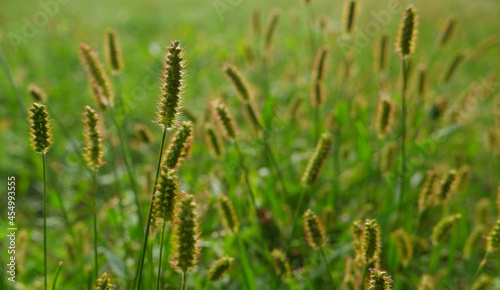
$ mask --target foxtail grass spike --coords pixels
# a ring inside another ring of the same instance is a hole
[[[157,121],[164,130],[170,130],[176,123],[180,114],[182,102],[183,85],[185,70],[184,54],[179,42],[180,41],[172,41],[170,46],[167,47],[167,54],[165,55],[164,68],[162,76],[161,93],[157,106]]]
[[[193,137],[194,126],[191,121],[184,121],[177,130],[166,152],[166,158],[164,164],[166,166],[170,169],[174,169],[178,168],[184,156],[186,156],[188,152],[188,148],[190,147]]]
[[[253,35],[255,36],[260,34],[261,30],[261,14],[259,9],[254,9],[252,13],[251,24],[251,30]]]
[[[357,1],[355,1],[351,0],[344,3],[343,14],[343,32],[347,34],[351,34],[353,32],[355,24],[357,18],[358,10],[359,6]]]
[[[389,55],[389,38],[387,34],[384,34],[380,36],[380,37],[375,48],[375,57],[376,61],[375,62],[376,66],[375,67],[375,71],[379,73],[385,71],[388,65]]]
[[[243,111],[244,115],[252,130],[255,134],[258,134],[262,128],[260,117],[257,113],[253,106],[251,102],[247,101],[246,100],[243,104]]]
[[[98,171],[101,166],[104,165],[103,155],[104,157],[104,145],[102,129],[102,123],[101,118],[94,109],[89,106],[85,106],[83,115],[84,117],[83,121],[84,123],[84,134],[86,145],[84,148],[84,157],[86,164],[88,168],[94,171]]]
[[[455,169],[451,169],[444,175],[438,187],[437,186],[437,190],[436,194],[439,201],[446,202],[449,200],[455,189],[458,183],[458,175],[456,170]]]
[[[477,225],[472,231],[467,238],[463,249],[463,253],[464,259],[469,260],[472,256],[473,251],[476,249],[478,244],[482,244],[483,241],[481,241],[486,234],[487,233],[487,229],[483,226],[481,225]]]
[[[101,274],[101,275],[96,281],[96,286],[93,288],[96,290],[107,290],[116,289],[116,285],[112,283],[111,277],[105,272]]]
[[[439,36],[438,40],[438,44],[441,46],[445,46],[449,41],[453,35],[456,29],[457,23],[457,18],[454,14],[453,16],[449,17],[446,22]]]
[[[106,109],[114,106],[114,92],[109,78],[104,69],[104,66],[97,52],[91,47],[84,43],[80,43],[80,58],[81,62],[87,73],[91,86],[93,92],[97,102],[102,108]]]
[[[152,144],[154,141],[154,136],[149,128],[149,127],[148,127],[142,124],[138,123],[134,125],[134,137],[140,142],[146,144]]]
[[[225,195],[221,194],[218,198],[217,203],[220,217],[225,230],[231,234],[236,235],[239,231],[239,223],[238,218],[235,211],[232,203],[229,198]]]
[[[380,227],[375,219],[369,220],[367,219],[364,225],[364,229],[362,239],[362,256],[365,264],[369,267],[379,267],[380,262],[381,244],[381,232]]]
[[[40,88],[37,84],[33,83],[30,83],[28,87],[28,92],[33,99],[35,103],[44,103],[47,99],[47,95],[44,90]]]
[[[474,222],[476,226],[485,226],[489,225],[493,215],[491,207],[491,200],[488,198],[483,198],[476,202],[474,214]]]
[[[326,97],[325,94],[325,86],[324,81],[326,77],[326,72],[329,59],[329,48],[326,46],[321,46],[317,51],[314,60],[314,64],[311,76],[311,89],[310,93],[311,99],[311,103],[313,107],[317,107],[321,106],[324,102]]]
[[[290,264],[285,255],[282,251],[278,249],[274,249],[271,253],[271,260],[277,276],[281,277],[288,278],[292,276],[292,273]]]
[[[421,63],[418,67],[418,91],[417,91],[419,96],[422,97],[423,97],[426,91],[428,82],[426,72],[426,66],[422,64]]]
[[[376,126],[377,124],[377,130],[379,138],[383,138],[391,132],[395,113],[395,107],[394,102],[387,97],[381,97],[378,102],[377,115]]]
[[[172,266],[179,271],[186,273],[197,264],[200,249],[198,245],[200,233],[198,229],[197,205],[194,199],[194,196],[186,193],[185,192],[177,206],[178,207],[176,216],[175,233],[175,238],[174,259],[172,262]]]
[[[392,233],[394,234],[393,235],[394,241],[398,255],[399,259],[404,267],[408,266],[411,261],[413,257],[413,243],[409,234],[403,229],[399,229]]]
[[[432,199],[435,186],[436,183],[438,179],[438,176],[435,170],[428,170],[426,173],[426,177],[423,185],[418,197],[418,208],[419,212],[423,212],[426,209],[433,203]]]
[[[396,46],[396,51],[402,58],[407,56],[411,56],[415,49],[417,37],[418,30],[417,29],[418,21],[418,17],[414,8],[410,5],[402,14],[402,17],[399,25],[399,29],[397,38],[395,46]]]
[[[105,54],[108,65],[114,73],[120,73],[124,68],[122,52],[118,36],[116,30],[112,29],[108,29],[105,36]]]
[[[153,201],[153,215],[155,221],[164,223],[169,222],[175,217],[175,208],[177,201],[179,190],[180,185],[178,181],[178,178],[174,169],[170,169],[166,166],[164,166],[161,172],[157,182],[156,188],[157,188]]]
[[[417,290],[435,290],[435,284],[434,277],[430,275],[426,274],[423,274],[420,279],[420,281],[418,285],[417,286]]]
[[[496,221],[493,227],[490,231],[486,239],[487,243],[486,249],[488,252],[492,252],[500,249],[500,216]]]
[[[391,284],[393,281],[389,275],[388,276],[387,272],[379,269],[372,268],[368,270],[370,271],[369,277],[369,280],[367,289],[372,290],[384,290],[391,289]]]
[[[207,277],[209,281],[216,281],[222,279],[223,275],[230,269],[234,262],[234,258],[228,256],[224,256],[213,262],[209,269],[208,268]]]
[[[46,154],[52,145],[53,143],[52,138],[51,127],[48,112],[46,106],[38,103],[34,103],[28,110],[28,118],[31,140],[31,144],[35,152],[42,154]]]
[[[327,241],[327,237],[326,236],[325,231],[321,222],[317,215],[309,209],[303,214],[303,224],[306,240],[309,246],[314,249],[321,248],[325,246]]]
[[[303,186],[312,186],[317,180],[319,176],[322,167],[331,150],[332,144],[332,134],[324,132],[321,136],[318,142],[314,152],[310,158],[308,162],[307,166],[302,176],[301,182]]]
[[[266,27],[264,33],[264,38],[263,47],[265,52],[269,52],[271,48],[273,40],[275,37],[276,31],[280,16],[280,11],[277,9],[273,9],[275,10],[272,10],[267,20]]]
[[[205,123],[205,141],[214,157],[219,157],[223,154],[224,150],[223,144],[222,143],[218,134],[214,129],[212,125],[207,123],[206,125]]]
[[[220,99],[213,104],[214,114],[215,118],[219,127],[223,133],[224,138],[229,139],[235,139],[237,136],[237,127],[234,118],[227,107]]]
[[[481,274],[474,282],[471,287],[470,290],[486,290],[491,289],[492,279],[489,275],[485,274]]]
[[[247,80],[242,73],[237,67],[230,63],[225,63],[222,70],[225,76],[231,84],[236,92],[237,92],[238,96],[242,102],[247,102],[253,100],[252,91],[251,87]]]
[[[442,218],[434,228],[432,232],[431,239],[431,240],[434,246],[442,242],[448,235],[453,228],[458,222],[461,218],[462,216],[459,214],[455,214]]]
[[[448,83],[449,81],[453,76],[459,67],[465,59],[465,55],[462,53],[458,53],[460,54],[457,54],[448,68],[444,78],[444,83]]]

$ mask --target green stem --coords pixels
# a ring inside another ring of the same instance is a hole
[[[234,144],[239,157],[240,165],[244,171],[244,175],[246,186],[250,194],[251,200],[256,213],[256,218],[258,218],[258,214],[257,207],[255,199],[255,196],[251,187],[249,178],[248,169],[245,163],[245,160],[242,154],[238,141],[234,138]]]
[[[164,220],[162,228],[160,246],[159,261],[157,278],[156,287],[157,290],[160,289],[161,277],[162,259],[163,249],[164,239],[164,235],[166,222]]]
[[[96,280],[99,276],[98,275],[98,261],[97,240],[97,197],[96,199],[97,191],[97,172],[95,171],[94,170],[93,179],[94,190],[93,195],[93,210],[94,230],[94,253],[95,267],[94,272]]]
[[[55,275],[53,284],[52,289],[53,290],[57,289],[56,288],[56,284],[62,267],[63,263],[64,262],[60,261],[58,266],[57,271]]]
[[[141,255],[139,261],[139,265],[136,272],[136,280],[134,284],[134,289],[139,289],[141,284],[142,274],[147,244],[149,233],[153,204],[154,195],[160,170],[166,136],[166,130],[163,131],[157,166],[156,174],[152,191],[151,196],[148,214],[146,226],[144,233],[144,239],[142,245]]]
[[[187,272],[183,272],[182,274],[181,289],[181,290],[185,290],[187,285],[186,286],[187,282]]]
[[[438,244],[433,246],[433,248],[431,252],[430,263],[429,262],[428,274],[432,275],[436,273],[435,272],[437,268],[437,263],[438,265],[441,249],[441,245],[440,243]]]
[[[475,273],[471,282],[471,286],[473,284],[476,279],[482,271],[483,270],[489,256],[491,252],[489,251],[487,251],[484,256],[478,268]]]
[[[293,233],[294,235],[296,221],[299,210],[301,207],[306,190],[303,186],[301,189],[301,191],[299,197],[299,199],[294,211],[292,218],[291,230],[290,234],[288,238],[287,247],[288,250],[290,246],[293,238]]]
[[[289,196],[284,180],[281,170],[279,168],[278,164],[270,146],[269,142],[267,138],[264,138],[264,145],[270,157],[273,168],[274,166],[275,173],[281,185],[283,193],[286,195],[284,196]]]
[[[405,182],[407,171],[407,167],[405,147],[406,139],[406,95],[405,97],[407,86],[407,75],[405,59],[404,56],[401,60],[402,72],[403,76],[402,99],[402,104],[401,127],[401,135],[402,140],[401,149],[401,155],[402,169],[400,185],[400,197],[398,201],[400,206],[398,208],[398,223],[401,216],[402,206],[405,195]]]
[[[9,80],[9,82],[15,93],[17,97],[17,101],[22,114],[25,117],[27,117],[26,109],[23,104],[22,100],[22,96],[12,76],[12,74],[9,66],[4,53],[1,47],[0,48],[0,60],[2,64],[4,70]]]
[[[45,153],[42,154],[43,174],[43,219],[44,241],[44,289],[47,289],[47,282],[48,284],[47,277],[47,226],[46,222],[47,216],[47,204],[46,183],[46,166]]]
[[[328,273],[329,280],[331,285],[331,289],[335,289],[333,279],[331,275],[331,271],[328,263],[325,257],[324,250],[321,246],[320,251],[320,253],[323,261],[325,265],[325,267]]]

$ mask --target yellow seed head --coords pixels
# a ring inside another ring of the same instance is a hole
[[[315,213],[308,209],[303,216],[303,224],[306,240],[310,247],[314,249],[318,248],[322,248],[327,243],[327,238],[322,224],[320,220]]]
[[[414,8],[410,5],[402,14],[402,17],[400,22],[397,40],[395,45],[396,47],[396,52],[401,56],[399,57],[411,56],[415,49],[417,37],[417,33],[418,17]]]
[[[31,138],[31,144],[35,151],[36,152],[42,154],[46,154],[50,148],[53,144],[52,138],[51,127],[48,112],[46,106],[42,104],[37,103],[33,103],[32,107],[27,110],[29,114],[27,119],[29,123],[29,131]]]
[[[85,110],[83,114],[84,118],[83,120],[84,124],[84,134],[86,145],[84,148],[84,158],[86,162],[87,167],[96,172],[104,163],[103,159],[104,153],[104,145],[102,129],[102,123],[101,118],[94,109],[89,106],[85,106]]]

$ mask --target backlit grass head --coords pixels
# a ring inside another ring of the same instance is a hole
[[[488,235],[486,240],[487,244],[486,248],[488,252],[492,252],[500,249],[500,217],[499,217],[490,231]]]
[[[443,27],[438,38],[438,44],[441,46],[445,46],[449,41],[452,37],[456,29],[457,23],[457,18],[455,15],[451,15],[446,21],[446,22]]]
[[[276,249],[274,249],[271,253],[271,257],[273,266],[275,270],[277,276],[281,277],[288,278],[292,276],[292,273],[290,264],[282,250]]]
[[[393,101],[385,96],[380,98],[378,103],[377,114],[376,127],[378,134],[379,138],[382,138],[386,136],[391,132],[394,119],[395,111],[395,106]]]
[[[194,196],[186,193],[184,193],[181,197],[180,201],[177,206],[178,207],[176,216],[175,231],[175,241],[174,243],[175,247],[173,251],[174,255],[174,259],[172,262],[172,266],[179,271],[186,273],[197,264],[200,249],[198,245],[200,233],[198,229],[197,205],[194,199]]]
[[[96,290],[107,290],[116,289],[116,285],[112,283],[112,280],[110,276],[105,272],[101,274],[101,275],[96,281],[96,286],[93,288]]]
[[[164,164],[170,169],[176,169],[180,164],[183,158],[187,155],[189,146],[192,141],[193,137],[194,126],[191,121],[184,121],[177,130],[166,152],[166,156]]]
[[[96,100],[100,107],[106,109],[110,107],[114,106],[114,92],[109,78],[104,69],[104,66],[97,52],[91,47],[84,43],[80,43],[80,59],[83,66],[87,72],[92,91]]]
[[[118,73],[122,71],[124,67],[123,60],[122,52],[118,36],[116,30],[112,29],[107,29],[105,37],[105,55],[108,65],[114,73]]]
[[[343,16],[342,20],[343,30],[344,33],[348,34],[352,33],[354,28],[358,13],[359,6],[357,1],[351,0],[349,1],[344,2],[343,11]]]
[[[326,245],[327,239],[323,226],[320,220],[316,214],[309,209],[303,214],[303,224],[306,240],[309,246],[314,249],[321,248]]]
[[[103,159],[104,153],[104,145],[102,129],[102,123],[101,118],[94,109],[89,106],[85,106],[83,115],[84,117],[83,121],[84,125],[84,134],[86,145],[84,148],[84,158],[86,162],[87,167],[93,171],[97,171],[104,163]]]
[[[223,154],[224,150],[224,148],[219,136],[220,135],[216,132],[211,124],[207,123],[204,127],[204,131],[205,142],[208,146],[210,150],[210,151],[214,157],[219,157]]]
[[[227,232],[234,235],[239,232],[239,222],[231,200],[225,195],[221,194],[218,198],[217,203],[220,218],[224,227]]]
[[[392,172],[396,164],[399,151],[398,149],[399,149],[396,143],[394,142],[387,142],[382,149],[380,161],[380,170],[384,173],[388,174],[388,173]]]
[[[438,200],[444,202],[448,201],[456,188],[457,185],[459,180],[458,179],[458,174],[456,170],[455,169],[451,169],[443,176],[439,184],[436,188],[436,196]]]
[[[175,213],[175,208],[177,201],[179,190],[180,185],[178,181],[178,178],[174,169],[170,169],[165,166],[162,169],[157,182],[155,195],[153,199],[153,214],[156,221],[168,222],[174,219]]]
[[[36,152],[42,154],[46,154],[52,145],[53,143],[52,138],[51,127],[48,112],[46,106],[42,104],[34,103],[28,110],[29,131],[31,138],[31,144],[35,151]]]
[[[382,290],[391,289],[391,284],[393,281],[389,275],[388,276],[387,272],[379,269],[372,268],[368,270],[370,271],[368,285],[367,289],[372,290]]]
[[[414,8],[410,5],[402,14],[402,17],[399,25],[399,29],[397,38],[395,46],[396,46],[396,52],[402,57],[411,56],[415,49],[416,44],[417,36],[418,17]]]
[[[273,41],[275,37],[276,32],[281,12],[277,9],[273,9],[270,13],[266,23],[266,28],[265,26],[264,34],[263,49],[265,53],[269,53],[271,49]]]
[[[228,139],[235,139],[237,135],[237,128],[235,120],[228,107],[220,100],[216,100],[213,104],[213,111],[215,119],[225,138]]]
[[[362,252],[364,263],[369,267],[379,267],[380,262],[381,244],[381,232],[380,227],[375,219],[367,220],[365,221],[364,228],[362,238]]]
[[[379,38],[375,47],[375,71],[379,73],[385,71],[388,65],[389,55],[389,36],[386,34],[382,34]]]
[[[454,214],[443,218],[438,223],[434,228],[432,232],[431,239],[433,245],[436,245],[444,241],[444,240],[462,217],[460,214]]]
[[[413,243],[410,236],[404,229],[401,228],[392,233],[392,234],[397,251],[399,260],[401,261],[402,265],[406,267],[411,261],[413,257]]]
[[[214,261],[208,270],[207,275],[208,280],[211,281],[216,281],[221,279],[226,272],[230,269],[234,262],[234,258],[228,256],[224,256]]]
[[[323,104],[326,98],[325,93],[325,87],[324,80],[326,76],[326,72],[329,59],[329,48],[326,46],[321,46],[317,51],[314,60],[314,64],[313,69],[311,75],[311,87],[310,91],[311,103],[313,107],[317,107]]]
[[[434,170],[428,170],[426,173],[426,177],[418,198],[418,208],[419,212],[423,212],[426,209],[433,204],[433,198],[434,198],[433,194],[435,186],[438,180],[438,175],[436,171]]]
[[[304,186],[312,186],[317,180],[319,176],[321,170],[324,164],[326,159],[330,153],[332,145],[332,134],[325,132],[321,136],[313,153],[309,160],[306,168],[302,176],[301,183]]]
[[[37,84],[33,83],[30,83],[28,87],[28,92],[35,102],[40,103],[44,103],[47,99],[47,95],[44,90],[40,88]]]
[[[172,41],[170,45],[167,48],[167,53],[165,56],[164,67],[161,79],[161,92],[157,106],[157,121],[164,130],[168,130],[174,126],[179,116],[182,102],[183,84],[185,72],[185,65],[183,49],[181,47],[179,41]]]
[[[238,96],[242,102],[247,102],[253,100],[252,91],[249,83],[240,70],[234,65],[230,63],[225,63],[222,69],[223,73],[227,79],[231,84],[236,92],[237,92]]]

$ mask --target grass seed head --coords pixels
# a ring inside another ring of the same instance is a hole
[[[149,128],[143,124],[137,122],[134,126],[134,132],[133,134],[136,139],[140,142],[145,144],[149,144],[153,143],[154,139],[154,136]]]
[[[401,261],[402,265],[406,267],[412,261],[413,255],[413,243],[410,236],[404,229],[401,228],[392,233],[394,240],[394,242],[396,247],[399,259]]]
[[[427,74],[427,69],[425,65],[421,64],[420,64],[417,69],[418,73],[418,95],[421,97],[423,97],[426,91],[428,85]]]
[[[226,272],[230,269],[234,262],[234,258],[228,256],[224,256],[213,262],[209,269],[208,268],[207,277],[209,281],[216,281],[221,279]]]
[[[170,169],[165,166],[163,166],[162,170],[158,178],[157,184],[156,188],[157,188],[153,201],[153,214],[157,222],[162,222],[164,223],[173,220],[175,213],[175,208],[177,201],[180,185],[178,181],[178,178],[174,169]]]
[[[93,288],[96,290],[107,290],[116,289],[116,285],[112,283],[112,280],[110,276],[105,272],[103,273],[102,273],[100,277],[96,279],[96,286]]]
[[[482,243],[483,236],[487,233],[487,229],[483,226],[479,225],[474,228],[467,238],[463,249],[463,253],[464,259],[469,260],[472,256],[473,251],[475,251],[477,247],[477,245]]]
[[[433,194],[436,183],[438,179],[438,175],[436,171],[434,170],[428,170],[426,173],[426,177],[418,198],[418,208],[419,212],[423,212],[425,210],[430,206],[433,204]]]
[[[437,193],[436,191],[437,198],[439,201],[446,202],[450,199],[458,183],[458,174],[456,170],[455,169],[451,169],[443,176],[440,183],[437,187]]]
[[[264,33],[264,40],[263,44],[264,52],[269,53],[271,49],[273,40],[274,40],[281,12],[277,9],[273,9],[275,10],[272,10],[268,17]]]
[[[35,83],[31,83],[28,87],[28,92],[33,99],[36,103],[43,103],[47,100],[47,96],[46,92],[42,89],[36,84]]]
[[[448,68],[448,70],[447,70],[443,81],[444,83],[448,83],[449,81],[453,76],[459,67],[463,62],[465,59],[465,55],[462,53],[460,53],[455,56],[455,57]]]
[[[389,275],[388,276],[387,272],[379,269],[372,268],[368,270],[370,271],[368,285],[367,289],[372,290],[384,290],[391,289],[391,284],[393,281]]]
[[[303,216],[303,224],[306,240],[309,246],[314,249],[321,248],[325,246],[327,241],[327,238],[321,221],[315,213],[308,209]]]
[[[394,168],[396,164],[399,152],[397,144],[394,142],[387,142],[382,149],[380,163],[380,168],[381,172],[387,174],[393,171]]]
[[[288,278],[292,276],[292,273],[290,264],[282,250],[276,249],[274,249],[271,253],[271,257],[273,266],[275,270],[277,276]]]
[[[380,73],[386,70],[388,65],[389,57],[389,36],[386,34],[382,34],[379,38],[375,47],[375,71],[379,73]]]
[[[227,79],[231,84],[236,92],[237,92],[238,96],[242,102],[247,102],[253,100],[253,95],[252,90],[249,83],[240,70],[234,65],[230,63],[225,63],[222,69],[223,73]]]
[[[492,252],[497,250],[500,249],[500,216],[496,221],[494,225],[488,234],[487,238],[486,239],[487,243],[487,247],[486,248],[488,252]]]
[[[93,171],[97,171],[105,162],[103,161],[104,151],[104,145],[102,129],[102,122],[101,118],[96,111],[89,106],[85,106],[83,115],[84,117],[83,121],[84,123],[84,134],[86,145],[84,148],[84,154],[83,156],[86,162],[87,167]]]
[[[167,54],[165,55],[164,68],[162,77],[161,92],[157,106],[157,120],[160,125],[165,130],[172,128],[176,123],[180,114],[182,102],[183,84],[185,72],[185,66],[183,49],[181,47],[179,41],[172,41],[170,46],[167,47]]]
[[[317,180],[319,176],[321,169],[324,164],[326,159],[330,153],[332,145],[332,134],[325,132],[321,136],[313,153],[309,160],[306,168],[302,176],[301,182],[303,186],[312,186]]]
[[[104,69],[104,66],[97,52],[91,47],[84,43],[80,43],[80,59],[83,66],[87,73],[91,86],[95,98],[100,107],[104,109],[114,106],[114,92],[109,78]]]
[[[311,99],[311,103],[313,107],[318,107],[323,104],[326,98],[325,93],[325,86],[324,82],[326,75],[327,67],[329,59],[329,48],[326,46],[321,46],[317,51],[314,60],[314,64],[313,69],[311,75],[311,90],[310,95]]]
[[[359,7],[358,2],[353,0],[349,1],[344,2],[343,10],[343,15],[342,19],[343,31],[346,34],[351,34],[353,31],[356,23]]]
[[[492,280],[490,276],[486,274],[481,274],[473,283],[470,289],[471,290],[486,290],[491,289]]]
[[[392,125],[394,120],[395,110],[395,106],[393,101],[388,98],[389,97],[384,96],[379,99],[377,110],[377,121],[376,119],[377,130],[379,138],[383,138],[392,131]]]
[[[214,157],[219,157],[223,154],[224,150],[224,148],[219,136],[217,132],[216,132],[211,124],[207,123],[204,127],[205,131],[204,133],[205,141]]]
[[[237,135],[237,129],[236,122],[233,116],[230,112],[228,108],[221,100],[218,100],[213,103],[214,116],[216,120],[219,127],[223,133],[223,136],[227,139],[235,139]]]
[[[182,160],[187,154],[193,138],[194,128],[194,124],[190,121],[184,121],[177,130],[166,152],[166,156],[164,164],[170,169],[175,169],[179,167]]]
[[[35,103],[28,109],[28,113],[29,130],[31,138],[31,144],[35,151],[36,152],[42,154],[46,154],[50,148],[53,144],[52,138],[51,127],[48,112],[46,106],[42,104]]]
[[[458,222],[462,217],[460,214],[454,214],[443,218],[438,223],[434,228],[432,232],[431,239],[433,246],[437,245],[443,241],[448,235],[453,228]]]
[[[122,72],[124,68],[122,52],[118,36],[116,30],[112,29],[108,29],[105,36],[105,54],[108,65],[114,73]]]
[[[417,287],[418,290],[435,290],[435,281],[434,277],[428,274],[423,274],[420,279],[420,281]]]
[[[380,227],[375,219],[367,220],[365,221],[364,228],[362,238],[362,255],[365,265],[368,265],[368,267],[380,267],[381,239],[381,232]]]
[[[177,206],[178,207],[176,216],[175,233],[175,238],[174,259],[172,262],[172,266],[179,271],[186,273],[197,264],[200,250],[198,245],[199,240],[198,219],[196,211],[197,209],[197,205],[194,199],[194,196],[189,194],[183,194],[180,201]]]
[[[402,17],[399,25],[399,29],[396,44],[396,51],[402,58],[407,56],[411,56],[415,49],[417,37],[417,33],[418,17],[414,8],[410,5],[402,14]]]
[[[221,194],[218,198],[217,203],[220,217],[223,225],[226,231],[231,234],[236,235],[239,231],[239,221],[234,209],[233,205],[230,199],[225,195]]]
[[[445,46],[449,41],[452,37],[456,29],[457,23],[457,18],[454,14],[447,19],[447,20],[438,38],[438,44],[441,46]]]

